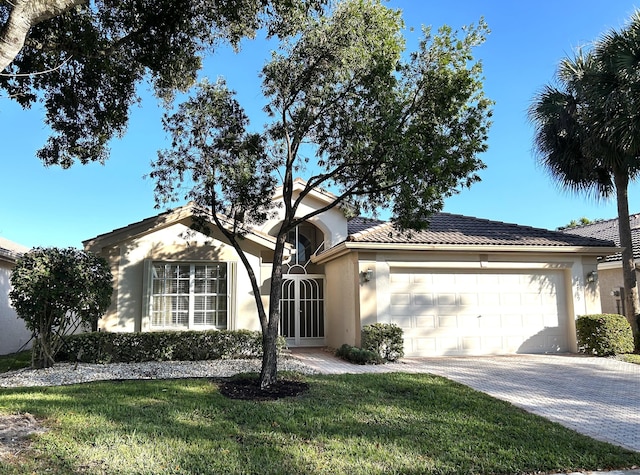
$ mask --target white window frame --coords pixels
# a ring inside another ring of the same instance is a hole
[[[236,263],[227,261],[170,261],[149,259],[145,261],[144,278],[144,287],[145,293],[143,315],[142,330],[153,331],[174,330],[209,330],[222,329],[215,325],[195,324],[194,320],[195,310],[195,296],[205,294],[195,293],[196,266],[225,264],[226,268],[226,325],[226,329],[233,329],[235,317],[235,291]],[[154,279],[153,274],[155,265],[189,266],[189,293],[184,295],[188,295],[189,299],[188,312],[188,323],[184,325],[153,325],[153,312],[154,298],[153,285]]]

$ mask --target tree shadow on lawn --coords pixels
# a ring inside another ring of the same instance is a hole
[[[260,401],[227,399],[220,389],[231,380],[173,380],[123,383],[105,382],[53,388],[9,390],[0,397],[0,411],[5,412],[30,412],[55,422],[50,432],[41,436],[37,447],[46,454],[47,467],[59,467],[59,472],[101,462],[91,457],[104,457],[113,471],[121,449],[133,455],[131,472],[170,473],[330,473],[426,473],[508,473],[544,470],[619,468],[640,463],[640,455],[597,442],[458,384],[433,376],[393,373],[382,375],[313,376],[297,381],[309,384],[309,389],[296,397]],[[150,456],[148,445],[159,448]]]

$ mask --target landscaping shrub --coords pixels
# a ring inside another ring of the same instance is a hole
[[[336,352],[336,356],[350,362],[363,365],[366,364],[379,364],[383,362],[383,360],[376,352],[356,347],[351,346],[347,344],[343,344]]]
[[[628,322],[624,316],[613,314],[598,314],[581,316],[576,321],[577,338],[579,347],[582,352],[599,356],[607,356],[632,352],[634,348],[634,344],[632,331]]]
[[[262,357],[262,336],[260,331],[238,330],[233,331],[223,330],[209,330],[207,331],[172,331],[121,333],[97,332],[78,334],[67,337],[61,359],[92,363],[125,363],[151,361],[190,361],[214,359],[253,358]],[[278,343],[279,350],[285,347],[285,339],[280,337]]]
[[[375,324],[365,325],[362,329],[362,349],[376,353],[381,358],[387,361],[395,361],[404,356],[404,347],[403,330],[396,324],[377,323]]]

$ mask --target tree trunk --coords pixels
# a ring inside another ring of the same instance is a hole
[[[633,252],[629,213],[628,196],[628,175],[625,173],[614,173],[614,179],[616,188],[619,232],[620,242],[622,249],[622,256],[623,278],[625,294],[625,315],[632,329],[634,337],[634,345],[636,354],[640,351],[640,334],[638,324],[638,318],[640,315],[640,302],[638,293],[636,273]]]
[[[280,308],[280,303],[282,292],[282,264],[286,239],[286,234],[281,234],[277,238],[274,256],[271,279],[269,303],[269,316],[266,331],[263,326],[263,354],[260,385],[262,389],[269,387],[277,381],[277,341],[279,332]]]
[[[55,363],[50,345],[51,334],[43,334],[41,333],[35,338],[32,350],[32,367],[36,369],[40,369],[52,367]]]
[[[88,0],[14,0],[12,9],[7,20],[0,30],[0,71],[4,71],[11,63],[20,52],[24,46],[25,41],[31,28],[41,22],[59,15],[73,7],[84,3]]]

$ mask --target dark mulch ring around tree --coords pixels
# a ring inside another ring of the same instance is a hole
[[[215,380],[214,383],[218,385],[220,393],[228,398],[233,399],[260,401],[275,400],[288,397],[295,397],[306,392],[309,388],[309,384],[300,380],[290,379],[278,379],[276,383],[265,389],[260,389],[260,381],[259,377],[251,375],[243,375],[223,380]]]

